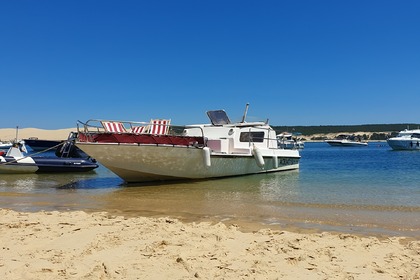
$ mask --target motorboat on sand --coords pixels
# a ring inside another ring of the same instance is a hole
[[[420,150],[420,129],[410,130],[406,129],[404,130],[399,132],[397,136],[387,139],[387,142],[390,147],[395,150]]]
[[[324,141],[332,146],[344,146],[348,147],[363,146],[367,146],[368,144],[367,142],[363,141],[363,139],[359,136],[352,134],[341,134],[332,139],[328,139]]]
[[[148,122],[138,122],[99,120],[90,120],[85,123],[79,122],[76,146],[127,182],[146,182],[168,180],[205,179],[298,169],[300,156],[298,150],[286,150],[278,148],[275,130],[269,126],[267,122],[246,122],[245,120],[248,104],[241,122],[231,122],[224,110],[207,111],[211,124],[190,125],[182,127],[170,125],[170,120],[159,119]]]

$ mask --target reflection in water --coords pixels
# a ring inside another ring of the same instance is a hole
[[[103,167],[100,167],[93,171],[80,173],[30,174],[1,174],[0,179],[0,208],[7,208],[18,211],[38,211],[43,210],[47,211],[60,210],[73,210],[98,209],[97,205],[102,205],[98,199],[103,192],[107,191],[106,186],[113,185],[109,188],[118,188],[123,181],[108,170]],[[76,188],[69,188],[73,185]],[[84,185],[88,189],[83,189]],[[92,202],[88,201],[92,198]],[[65,186],[69,187],[66,190]]]
[[[262,179],[259,183],[259,189],[260,195],[262,200],[267,201],[276,201],[283,202],[298,201],[301,195],[299,185],[299,171],[290,171],[292,172],[272,174],[274,176],[267,177]]]
[[[91,189],[102,189],[115,188],[123,186],[123,182],[117,178],[89,178],[87,179],[80,179],[76,181],[72,181],[66,184],[57,187],[57,189],[63,189],[61,190],[70,189],[76,190]]]
[[[286,172],[275,174],[267,174],[203,181],[192,181],[173,184],[143,185],[132,184],[118,189],[111,193],[104,194],[103,199],[106,203],[106,210],[117,214],[130,215],[146,215],[153,216],[168,215],[190,221],[194,221],[206,219],[221,220],[244,219],[256,223],[265,214],[261,211],[269,200],[275,201],[279,194],[283,194],[281,188],[285,188],[285,193],[290,193],[293,188],[288,182],[298,182],[299,172]]]
[[[168,216],[175,217],[188,222],[207,221],[221,221],[239,224],[243,227],[254,228],[258,225],[275,225],[288,228],[334,229],[355,232],[371,232],[386,233],[406,230],[405,234],[417,234],[420,230],[420,219],[417,214],[420,209],[412,209],[408,211],[397,211],[392,207],[370,207],[336,204],[318,204],[316,199],[311,203],[301,202],[303,196],[309,196],[300,189],[300,172],[284,172],[286,173],[268,174],[213,180],[181,183],[177,184],[161,184],[153,186],[135,185],[120,188],[111,193],[104,194],[103,200],[106,206],[104,210],[117,214],[128,216],[144,215],[149,216]]]

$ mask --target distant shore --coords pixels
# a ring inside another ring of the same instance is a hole
[[[44,140],[66,140],[71,132],[77,131],[77,128],[66,128],[62,129],[50,130],[34,128],[25,128],[16,130],[15,128],[4,128],[0,130],[0,141],[8,141],[15,140],[17,134],[18,139],[27,139],[33,137]]]
[[[35,137],[39,139],[46,140],[66,140],[70,132],[74,132],[77,131],[77,128],[66,128],[62,129],[50,130],[35,128],[24,128],[18,130],[18,139],[26,139],[31,137]],[[10,128],[4,128],[0,130],[0,141],[8,141],[16,139],[16,129]],[[307,136],[305,134],[299,137],[307,140],[304,141],[313,142],[323,142],[323,140],[310,140],[311,138],[318,137],[324,137],[330,139],[334,138],[338,134],[334,133],[330,133],[326,134],[319,134]],[[360,135],[364,135],[370,136],[374,132],[357,132],[353,134]]]

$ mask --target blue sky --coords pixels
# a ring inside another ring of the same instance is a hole
[[[75,127],[77,120],[85,121],[92,118],[147,121],[153,118],[171,118],[173,124],[207,123],[206,110],[225,109],[232,120],[240,120],[245,104],[249,102],[248,121],[269,119],[271,125],[335,125],[401,123],[420,123],[420,1],[361,1],[315,1],[311,0],[281,1],[199,1],[195,0],[147,1],[112,1],[0,0],[0,93],[2,102],[0,128],[29,127],[51,129]]]

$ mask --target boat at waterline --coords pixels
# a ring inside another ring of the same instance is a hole
[[[352,134],[340,134],[333,139],[329,139],[325,140],[324,141],[332,146],[343,146],[350,147],[363,146],[367,146],[368,144],[367,142],[363,141],[363,139],[359,136]]]
[[[169,125],[170,120],[153,120],[149,123],[143,123],[116,121],[90,120],[78,127],[78,138],[75,145],[127,182],[147,182],[169,180],[203,179],[282,171],[298,169],[300,156],[298,150],[286,150],[278,148],[275,130],[264,122],[245,122],[246,112],[241,122],[232,123],[224,110],[206,112],[212,124],[189,125],[182,128]]]
[[[22,140],[22,142],[16,143],[5,153],[4,152],[0,153],[0,174],[17,174],[40,173],[54,173],[77,172],[83,172],[90,171],[98,167],[96,161],[90,158],[81,158],[59,157],[45,156],[25,155],[27,151]]]
[[[396,137],[392,137],[388,139],[387,140],[388,145],[394,150],[420,150],[420,129],[410,130],[406,129],[404,130],[399,132],[397,136]]]
[[[279,148],[286,149],[304,149],[304,143],[301,139],[296,136],[300,134],[293,135],[295,134],[287,132],[283,132],[277,135],[278,144]]]

